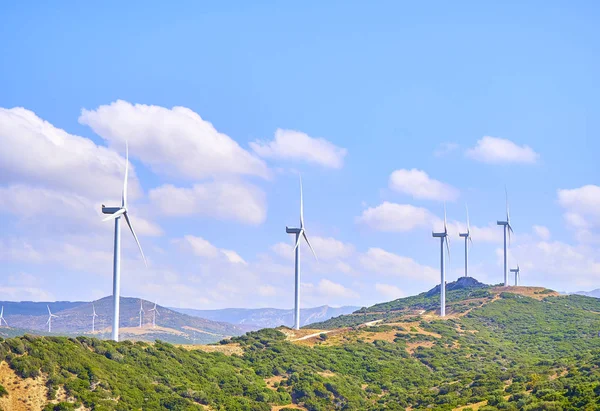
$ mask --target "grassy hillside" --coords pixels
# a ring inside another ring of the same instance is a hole
[[[491,288],[471,290],[490,294],[476,299],[469,293],[455,304],[469,308],[441,320],[431,311],[409,315],[402,302],[393,302],[402,315],[384,317],[380,323],[333,330],[263,330],[235,338],[204,350],[188,350],[163,343],[116,343],[89,338],[25,337],[9,339],[0,343],[0,361],[4,361],[5,374],[16,373],[3,378],[0,365],[0,384],[9,394],[0,399],[0,407],[6,408],[17,386],[44,387],[47,402],[58,396],[47,408],[80,406],[91,409],[278,410],[287,403],[289,409],[320,410],[351,410],[458,409],[463,406],[481,410],[600,410],[600,300],[581,296],[556,296],[550,291],[521,287]],[[3,384],[9,378],[19,378],[19,383]],[[422,304],[412,299],[409,308]]]

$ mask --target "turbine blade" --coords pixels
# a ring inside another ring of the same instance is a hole
[[[467,225],[467,234],[471,233],[470,232],[470,226],[469,213],[467,204],[465,204],[466,209]]]
[[[116,212],[115,213],[110,215],[103,219],[103,221],[106,221],[113,220],[119,217],[125,213],[126,212],[126,208],[122,208]]]
[[[506,185],[505,187],[505,192],[506,208],[507,222],[511,221],[510,220],[509,215],[509,206],[507,190]]]
[[[124,181],[122,197],[122,207],[126,208],[127,204],[127,196],[128,176],[128,163],[129,165],[128,156],[128,143],[126,139],[126,164]]]
[[[52,315],[48,304],[47,307],[47,308],[49,315]]]
[[[448,259],[450,259],[450,243],[449,236],[445,236],[445,240],[447,251]]]
[[[51,317],[49,317],[46,323],[46,325],[50,323]]]
[[[315,258],[318,262],[318,259],[314,250],[308,239],[307,235],[305,230],[303,230],[302,235],[307,243]]]
[[[133,228],[127,213],[125,211],[124,216],[133,236],[137,244],[143,259],[145,265],[147,268],[147,262],[140,243],[136,234]]]
[[[296,243],[294,249],[294,251],[298,248],[303,230],[302,229],[299,235],[298,235]]]
[[[446,208],[446,204],[444,201],[444,232],[448,233],[447,232],[447,219]]]
[[[299,179],[300,177],[300,228],[303,228],[304,226],[303,206],[303,197],[302,180],[300,175]]]

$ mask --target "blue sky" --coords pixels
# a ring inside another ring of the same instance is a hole
[[[595,2],[538,2],[493,4],[478,2],[402,4],[398,2],[305,2],[295,5],[283,2],[127,2],[94,6],[65,1],[60,6],[23,2],[0,5],[0,139],[3,149],[0,158],[0,290],[5,299],[76,300],[97,298],[111,294],[112,225],[100,222],[100,203],[118,204],[124,169],[124,139],[129,139],[131,165],[131,216],[151,265],[145,270],[128,232],[124,232],[123,294],[157,300],[164,305],[204,308],[277,306],[293,305],[293,260],[285,227],[298,221],[298,172],[304,179],[306,224],[320,258],[318,264],[303,250],[303,305],[366,305],[426,290],[438,282],[439,251],[430,229],[439,229],[445,199],[453,242],[448,280],[455,280],[463,270],[463,247],[457,235],[468,202],[473,229],[472,274],[483,282],[501,282],[501,229],[494,223],[504,215],[504,186],[508,187],[514,235],[509,261],[522,267],[522,283],[572,291],[600,286],[600,192],[598,103],[600,58],[599,7]]]

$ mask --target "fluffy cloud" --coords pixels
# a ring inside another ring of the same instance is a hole
[[[394,300],[405,296],[405,293],[401,289],[396,286],[388,284],[380,283],[375,283],[375,290],[384,297],[389,300]]]
[[[458,190],[451,186],[429,177],[427,173],[421,170],[413,169],[402,169],[394,171],[390,176],[389,181],[389,187],[395,191],[410,195],[417,199],[422,199],[444,201],[452,201],[457,199],[459,195]]]
[[[79,233],[83,230],[93,230],[97,232],[101,230],[111,230],[114,225],[102,221],[103,216],[100,211],[101,207],[100,202],[95,202],[85,197],[72,193],[56,191],[51,189],[32,187],[18,184],[7,187],[0,187],[0,209],[20,217],[26,221],[31,222],[36,225],[51,226],[55,234],[65,232]],[[162,236],[162,229],[157,225],[137,215],[134,209],[130,217],[137,234],[143,236]]]
[[[411,258],[395,254],[379,248],[369,248],[367,252],[363,254],[359,257],[359,261],[362,267],[366,270],[375,273],[398,276],[403,278],[419,280],[428,283],[435,282],[439,274],[438,270],[431,267],[422,265],[418,263]]]
[[[510,163],[515,163],[532,164],[537,162],[539,158],[539,154],[534,151],[531,147],[525,145],[520,146],[507,139],[485,136],[477,142],[476,146],[466,151],[466,156],[480,162],[495,164]]]
[[[564,189],[558,190],[558,202],[565,210],[564,217],[569,227],[575,231],[578,241],[586,243],[596,242],[600,242],[600,236],[596,233],[596,229],[600,226],[600,186],[594,185],[588,185],[573,189]]]
[[[234,264],[240,264],[247,265],[246,261],[233,250],[221,249],[217,248],[208,241],[200,237],[190,235],[186,235],[183,239],[178,239],[174,240],[174,243],[181,245],[182,248],[191,250],[194,255],[209,259],[216,259],[222,257],[224,257],[227,262]]]
[[[120,198],[125,166],[125,159],[107,148],[96,145],[89,139],[70,134],[41,119],[32,112],[23,108],[4,109],[0,107],[0,139],[2,146],[0,153],[0,182],[30,184],[72,193],[89,198]],[[135,198],[140,191],[135,175],[135,171],[130,167],[130,197]]]
[[[328,261],[347,258],[351,256],[355,250],[353,244],[344,243],[332,237],[309,236],[309,239],[320,261]],[[289,243],[285,243],[281,242],[271,246],[271,250],[281,257],[287,259],[294,259],[294,246],[293,242]],[[301,251],[311,253],[305,241],[301,239]],[[290,237],[295,239],[295,237],[290,236]]]
[[[545,241],[549,240],[550,238],[550,231],[547,227],[538,225],[534,225],[533,228],[534,233],[541,239]]]
[[[99,135],[117,147],[123,147],[125,140],[129,141],[132,155],[150,165],[154,171],[194,179],[220,175],[253,175],[268,178],[269,172],[264,162],[240,147],[238,143],[225,134],[218,132],[212,124],[204,120],[196,112],[184,107],[174,107],[170,109],[158,106],[138,104],[134,105],[125,101],[119,100],[109,105],[103,105],[94,110],[83,110],[78,122],[89,126]]]
[[[265,221],[267,208],[265,196],[263,192],[255,186],[238,182],[211,182],[209,183],[197,184],[190,188],[179,188],[172,185],[165,185],[149,191],[149,197],[153,205],[163,214],[169,216],[181,216],[200,215],[225,220],[233,220],[248,224],[260,224]]]
[[[400,204],[385,202],[380,205],[364,210],[361,216],[356,218],[357,222],[368,226],[378,231],[397,232],[407,232],[419,227],[431,226],[435,218],[427,209],[406,204]]]
[[[269,142],[261,141],[257,141],[250,143],[251,148],[260,156],[266,158],[274,158],[278,159],[302,161],[336,169],[342,168],[345,155],[347,154],[347,150],[336,146],[327,140],[320,138],[313,138],[304,133],[298,131],[290,130],[276,129],[274,140]]]
[[[334,298],[359,298],[359,294],[356,292],[342,285],[343,284],[336,283],[327,279],[322,279],[318,284],[317,288],[317,292],[322,295]]]

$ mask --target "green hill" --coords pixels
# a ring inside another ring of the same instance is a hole
[[[435,315],[435,296],[420,295],[365,309],[349,318],[379,314],[380,323],[329,330],[311,330],[267,329],[247,334],[201,350],[190,350],[164,343],[117,343],[86,337],[24,337],[8,339],[0,343],[0,405],[7,410],[20,387],[28,386],[29,392],[43,392],[45,403],[57,397],[46,409],[65,409],[82,406],[87,409],[267,410],[292,409],[317,410],[450,410],[465,406],[481,410],[600,410],[600,300],[576,295],[562,296],[540,288],[456,287],[448,317],[442,320]]]

